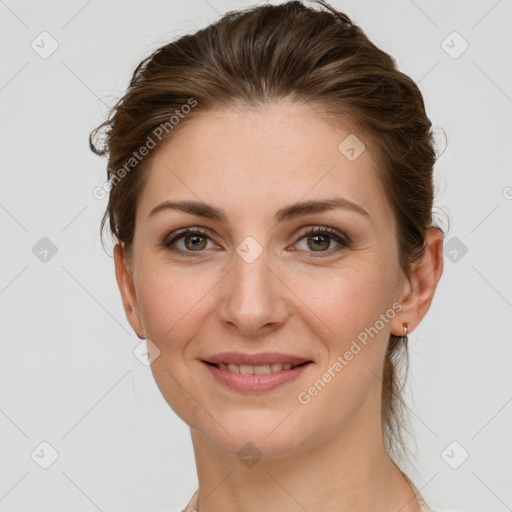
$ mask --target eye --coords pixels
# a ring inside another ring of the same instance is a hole
[[[308,252],[325,253],[329,255],[342,249],[351,246],[350,242],[346,236],[333,229],[325,227],[320,228],[316,227],[312,227],[301,233],[299,242],[304,240],[306,244],[305,250],[312,249]],[[332,250],[328,250],[333,240],[340,246]]]
[[[326,227],[311,227],[299,234],[300,238],[296,245],[304,240],[306,243],[306,248],[300,248],[308,252],[323,253],[329,255],[340,250],[351,246],[349,238],[336,230]],[[172,251],[187,256],[193,256],[193,253],[198,253],[203,252],[214,247],[208,247],[208,241],[212,242],[209,233],[198,228],[187,228],[171,235],[163,242],[163,246]],[[328,250],[331,245],[333,240],[340,246],[332,250]]]
[[[172,251],[181,253],[188,256],[186,253],[199,252],[203,252],[203,249],[212,248],[206,246],[209,239],[209,233],[208,233],[197,228],[192,229],[188,228],[177,233],[162,243],[165,247]],[[184,242],[183,243],[180,248],[180,242]]]

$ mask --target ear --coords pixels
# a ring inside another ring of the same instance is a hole
[[[127,319],[135,332],[140,339],[145,339],[144,331],[140,316],[133,278],[133,272],[124,245],[117,243],[114,248],[114,256],[116,280],[121,294],[123,306]]]
[[[401,337],[404,333],[403,323],[407,323],[407,333],[412,332],[421,321],[429,309],[433,299],[436,288],[443,271],[443,234],[438,228],[432,227],[427,231],[426,238],[426,246],[424,254],[420,260],[414,263],[411,272],[411,277],[409,281],[405,281],[402,292],[400,302],[404,308],[394,318],[391,324],[391,333]]]

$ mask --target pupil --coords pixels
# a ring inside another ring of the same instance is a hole
[[[323,235],[314,235],[316,236],[312,236],[309,238],[315,240],[314,245],[308,244],[311,248],[316,248],[325,249],[328,247],[329,243],[329,237],[327,237]],[[322,242],[323,239],[323,247],[321,246]],[[316,243],[320,240],[320,244]]]
[[[189,241],[193,240],[192,244],[192,248],[200,248],[200,249],[204,248],[204,237],[200,235],[191,235],[185,238]],[[201,246],[201,244],[200,240],[203,239],[203,243]],[[191,247],[188,247],[188,243],[187,246],[190,250]]]

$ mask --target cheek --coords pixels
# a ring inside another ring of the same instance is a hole
[[[382,369],[389,336],[390,322],[395,315],[392,298],[390,278],[383,265],[373,261],[360,259],[358,265],[349,266],[329,272],[317,273],[314,279],[296,278],[297,294],[314,314],[309,313],[309,320],[305,320],[320,339],[326,353],[323,363],[318,369],[315,376],[323,382],[330,382],[326,385],[329,389],[317,401],[317,407],[328,406],[330,400],[345,404],[332,414],[342,416],[357,407],[363,401],[370,388],[378,384]]]
[[[395,313],[390,302],[389,280],[379,267],[361,267],[356,268],[345,268],[327,276],[311,280],[296,280],[298,293],[313,313],[309,313],[306,322],[321,339],[327,355],[309,383],[309,387],[301,390],[302,394],[299,400],[301,404],[310,403],[303,410],[305,415],[304,424],[317,429],[320,423],[319,418],[331,417],[333,425],[338,425],[364,403],[370,391],[378,389],[389,335],[389,324]]]
[[[147,266],[148,271],[141,271],[137,292],[139,306],[147,337],[155,343],[161,351],[178,350],[194,333],[199,327],[205,303],[205,295],[214,284],[214,279],[210,280],[206,275],[204,280],[191,276],[190,271],[179,272],[173,271],[168,267],[152,270]]]
[[[390,307],[389,301],[392,295],[389,291],[389,281],[384,273],[377,267],[368,265],[350,268],[334,269],[329,272],[324,271],[313,276],[308,277],[302,276],[295,279],[294,290],[308,308],[316,314],[316,324],[321,325],[327,337],[338,340],[342,343],[375,323],[381,313],[385,313]]]
[[[158,347],[159,353],[150,366],[155,382],[163,397],[174,412],[186,420],[189,425],[195,425],[195,421],[204,415],[199,402],[190,399],[190,390],[195,389],[189,366],[185,364],[183,359],[187,343],[195,337],[205,320],[205,294],[214,283],[208,284],[209,280],[190,277],[190,273],[179,273],[172,271],[168,267],[158,268],[148,266],[145,270],[140,272],[137,293],[140,310],[147,338]]]

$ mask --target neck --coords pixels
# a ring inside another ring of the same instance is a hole
[[[420,512],[420,506],[414,491],[386,452],[383,443],[380,418],[370,418],[362,409],[347,425],[320,441],[316,440],[309,447],[295,448],[292,454],[285,457],[269,458],[264,456],[253,465],[245,466],[236,454],[222,449],[213,443],[197,430],[191,429],[199,483],[199,512],[231,512],[238,509],[247,512],[271,512],[315,510],[326,512],[387,512],[391,510],[403,512]]]

